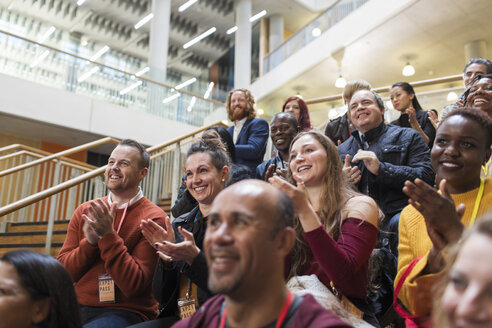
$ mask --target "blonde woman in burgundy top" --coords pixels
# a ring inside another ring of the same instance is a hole
[[[296,226],[297,241],[292,254],[289,277],[315,274],[322,283],[329,288],[332,287],[355,303],[363,305],[366,296],[368,261],[376,242],[378,231],[378,207],[374,200],[353,190],[347,185],[342,170],[342,164],[336,147],[327,137],[318,132],[310,131],[299,134],[292,142],[290,153],[289,169],[292,179],[291,184],[277,176],[270,178],[270,182],[288,194],[293,202],[297,217]],[[366,320],[369,311],[362,308]]]

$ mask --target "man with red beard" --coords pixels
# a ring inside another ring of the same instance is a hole
[[[191,317],[177,323],[174,327],[286,327],[293,328],[316,327],[350,327],[329,311],[320,306],[311,295],[295,296],[287,289],[284,277],[285,258],[290,254],[295,241],[295,232],[293,228],[294,210],[290,198],[283,192],[263,181],[257,180],[244,180],[234,184],[220,192],[213,202],[204,241],[204,248],[209,271],[208,287],[213,293],[220,294],[210,299]]]
[[[257,166],[262,163],[266,148],[269,131],[268,123],[264,119],[256,118],[256,112],[254,107],[255,101],[250,91],[245,89],[234,89],[229,92],[226,102],[226,109],[228,114],[228,118],[235,124],[227,130],[232,135],[235,145],[236,163],[246,165],[251,171],[253,175]]]
[[[152,219],[164,227],[164,220],[169,220],[161,209],[145,198],[139,185],[148,172],[150,157],[144,147],[135,141],[127,139],[120,142],[110,156],[105,173],[105,182],[110,192],[108,196],[84,203],[77,208],[70,221],[67,236],[58,258],[70,274],[74,282],[78,300],[81,305],[81,315],[85,327],[123,327],[155,318],[157,314],[157,303],[152,295],[151,284],[157,258],[156,252],[143,236],[139,224],[144,219]]]

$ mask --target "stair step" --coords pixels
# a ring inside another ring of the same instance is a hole
[[[40,253],[44,253],[45,244],[43,243],[34,243],[30,244],[17,245],[13,244],[0,244],[0,256],[2,256],[6,253],[10,251],[21,249],[29,249]],[[52,245],[50,251],[50,255],[54,257],[56,257],[58,254],[63,244],[64,243],[52,243]]]
[[[170,199],[162,199],[158,201],[157,206],[161,208],[161,209],[167,213],[169,213],[171,212],[172,204],[172,200]]]
[[[46,231],[37,231],[35,232],[18,232],[0,233],[0,244],[14,244],[41,243],[45,243],[46,239]],[[66,237],[67,231],[53,231],[52,242],[59,242],[63,243]]]
[[[24,222],[20,223],[16,222],[8,222],[7,225],[6,232],[25,232],[42,231],[46,231],[48,226],[48,222]],[[69,220],[61,220],[59,221],[55,221],[54,226],[54,231],[67,231],[68,227]]]

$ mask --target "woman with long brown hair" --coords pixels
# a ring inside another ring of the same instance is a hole
[[[301,133],[292,141],[290,152],[289,171],[291,178],[290,183],[277,176],[270,178],[270,183],[287,193],[293,202],[297,217],[296,224],[297,241],[291,258],[290,277],[315,274],[324,285],[350,299],[364,314],[364,319],[369,319],[371,314],[365,303],[367,285],[368,261],[376,242],[378,231],[378,207],[374,200],[353,190],[346,182],[342,169],[342,164],[337,149],[330,139],[318,132],[310,131]]]

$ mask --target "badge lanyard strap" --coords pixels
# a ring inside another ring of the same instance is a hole
[[[472,214],[471,219],[469,226],[471,226],[474,224],[478,211],[481,200],[483,196],[484,190],[484,179],[481,179],[479,190],[476,198]]]
[[[116,232],[117,232],[118,235],[119,233],[121,228],[124,221],[126,217],[127,210],[129,205],[129,203],[128,201],[124,209],[122,217],[119,224]]]
[[[188,278],[188,282],[187,289],[186,298],[189,299],[190,299],[192,286],[191,285],[191,280],[192,279]],[[194,222],[196,222],[198,218],[198,216],[200,212],[199,210],[198,210],[196,215],[194,219]]]
[[[287,299],[277,319],[275,327],[280,328],[285,320],[286,317],[288,313],[290,306],[292,303],[294,296],[289,290]],[[220,328],[225,328],[226,317],[227,313],[227,309],[225,307],[220,322]]]

